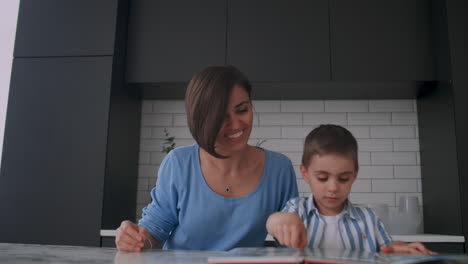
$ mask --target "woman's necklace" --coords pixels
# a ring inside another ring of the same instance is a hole
[[[224,190],[226,193],[231,193],[232,191],[231,186],[228,184],[227,184]]]

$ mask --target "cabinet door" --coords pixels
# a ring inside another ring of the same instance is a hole
[[[434,75],[430,28],[430,1],[424,0],[397,0],[387,1],[365,0],[330,0],[330,15],[332,66],[332,79],[340,81],[383,81],[432,80]]]
[[[236,66],[253,81],[299,81],[330,80],[329,36],[328,0],[311,1],[307,0],[294,0],[290,1],[274,0],[228,0],[227,63]]]
[[[169,1],[157,0],[134,0],[131,4],[128,39],[127,68],[127,82],[170,82],[189,81],[193,74],[210,65],[225,65],[226,13],[226,0],[204,0],[200,1],[182,0]]]
[[[0,180],[0,211],[4,217],[0,217],[0,242],[58,244],[100,246],[99,232],[101,225],[101,216],[105,166],[106,162],[106,148],[112,66],[112,57],[54,58],[23,58],[14,60],[6,121]]]
[[[45,57],[49,56],[112,55],[114,52],[114,37],[116,25],[117,8],[114,0],[79,0],[81,1],[67,0],[60,1],[52,0],[21,0],[20,4],[14,54],[17,57]]]

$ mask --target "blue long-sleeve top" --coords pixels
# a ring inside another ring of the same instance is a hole
[[[294,170],[290,160],[282,154],[263,149],[266,155],[265,167],[261,180],[255,189],[250,194],[240,197],[224,197],[212,191],[205,181],[201,170],[199,158],[199,147],[197,144],[175,149],[166,156],[159,169],[157,183],[151,192],[152,202],[143,209],[142,218],[138,224],[147,228],[151,235],[163,244],[163,249],[214,250],[227,250],[237,247],[258,247],[263,246],[267,233],[265,224],[267,219],[273,212],[280,211],[289,199],[298,196],[296,180]]]

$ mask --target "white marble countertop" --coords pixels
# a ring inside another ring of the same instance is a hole
[[[183,251],[179,250],[175,251],[161,250],[147,250],[137,253],[120,252],[113,248],[86,247],[74,246],[63,246],[45,245],[0,243],[0,263],[5,264],[15,263],[28,264],[35,264],[46,263],[50,264],[67,263],[81,264],[98,263],[137,264],[151,263],[172,264],[184,264],[188,263],[201,264],[207,264],[207,257],[217,257],[223,255],[223,252],[205,251]]]
[[[443,243],[464,243],[465,241],[464,236],[445,235],[433,234],[417,234],[415,235],[392,235],[393,241],[416,242],[424,242],[428,243],[432,242]],[[101,230],[100,235],[104,237],[115,237],[116,231],[114,230]],[[265,241],[273,241],[273,239],[269,234]]]

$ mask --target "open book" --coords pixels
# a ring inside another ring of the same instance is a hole
[[[268,248],[237,248],[227,252],[225,255],[208,258],[208,264],[249,264],[267,263],[282,264],[310,264],[317,263],[321,264],[366,263],[413,264],[420,263],[468,263],[468,255],[454,254],[426,255],[410,255],[394,254],[388,255],[343,249],[311,249],[297,250],[289,248]]]

